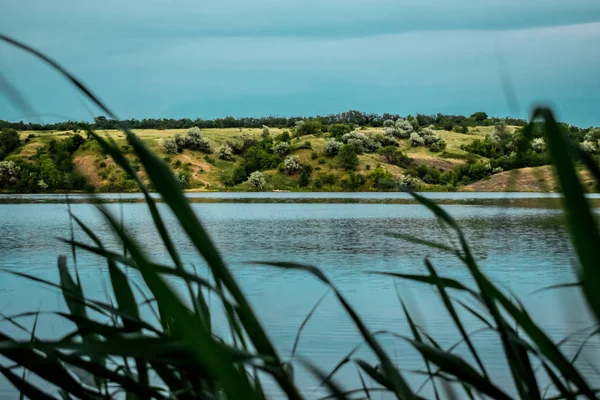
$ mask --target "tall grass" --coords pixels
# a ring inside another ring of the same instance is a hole
[[[371,397],[377,391],[384,391],[400,399],[421,398],[418,389],[409,384],[403,374],[402,361],[397,367],[378,339],[378,333],[371,332],[343,295],[321,270],[311,265],[270,261],[261,264],[308,273],[328,285],[378,361],[372,365],[350,353],[331,371],[324,371],[307,361],[286,360],[280,356],[237,282],[191,207],[169,167],[123,124],[122,129],[153,186],[173,213],[177,222],[209,266],[210,280],[186,270],[161,214],[143,181],[113,141],[92,134],[103,150],[133,179],[144,196],[156,230],[170,256],[170,265],[157,264],[150,260],[147,251],[103,205],[97,207],[125,248],[123,253],[112,252],[85,222],[70,213],[71,221],[82,229],[88,240],[79,242],[73,235],[62,240],[76,250],[92,253],[103,258],[107,264],[115,303],[87,299],[77,273],[68,269],[66,256],[58,259],[59,283],[45,281],[37,277],[14,271],[5,271],[61,290],[69,312],[55,314],[60,318],[73,322],[76,328],[64,336],[51,341],[38,340],[34,329],[29,340],[17,340],[0,331],[0,354],[13,364],[0,366],[0,371],[22,395],[34,399],[55,398],[56,393],[65,398],[97,399],[106,397],[202,399],[264,399],[263,378],[269,375],[289,399],[303,398],[293,379],[293,365],[300,363],[312,373],[335,398]],[[461,312],[469,312],[499,338],[518,396],[525,399],[552,399],[596,398],[598,391],[548,334],[536,324],[525,308],[493,283],[481,272],[461,228],[447,212],[423,196],[413,193],[415,199],[434,214],[456,240],[456,247],[409,236],[395,235],[400,239],[428,245],[436,251],[450,253],[468,270],[475,283],[473,287],[440,275],[429,259],[423,260],[427,273],[422,275],[381,272],[394,278],[420,282],[435,287],[472,358],[468,360],[453,353],[454,347],[444,348],[419,325],[401,302],[411,333],[410,337],[398,335],[421,354],[434,397],[510,399],[511,395],[490,376],[460,317]],[[600,237],[596,223],[575,170],[577,160],[585,163],[600,184],[600,169],[561,132],[550,109],[540,108],[534,111],[532,119],[543,119],[549,148],[564,195],[564,208],[571,237],[578,259],[579,286],[597,323],[600,316],[600,268]],[[33,54],[56,69],[109,117],[119,119],[83,84],[50,58],[11,38],[0,36],[2,40]],[[347,391],[336,382],[336,372],[347,363],[354,363],[360,370],[361,388]],[[135,294],[124,268],[133,268],[139,272],[152,297],[142,299]],[[211,314],[217,306],[224,310],[230,332],[230,338],[219,337],[213,329]],[[149,305],[158,318],[158,324],[145,320],[140,311],[142,305]],[[47,382],[43,389],[32,382],[19,370],[27,370]],[[183,281],[184,293],[176,292],[169,284],[170,279]],[[363,374],[378,384],[374,389],[366,386]],[[456,292],[468,297],[475,307],[455,297]],[[541,374],[551,382],[550,388],[541,386]],[[7,317],[10,322],[25,329],[16,318]]]

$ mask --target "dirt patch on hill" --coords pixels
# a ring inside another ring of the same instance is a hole
[[[98,174],[98,170],[94,164],[97,156],[91,155],[85,155],[74,159],[75,171],[78,174],[85,177],[91,185],[97,187],[101,184],[101,180]]]
[[[543,166],[541,167],[532,167],[519,169],[508,171],[493,175],[487,179],[478,181],[463,188],[465,191],[488,192],[517,191],[515,192],[553,192],[560,191],[551,166]],[[580,171],[579,176],[585,186],[591,188],[593,181],[591,175],[586,171]]]
[[[207,162],[203,160],[195,158],[194,157],[187,154],[179,154],[178,159],[183,163],[190,163],[190,165],[196,169],[201,169],[207,172],[211,172],[213,166]]]

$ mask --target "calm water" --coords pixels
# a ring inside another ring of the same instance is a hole
[[[431,253],[430,249],[388,237],[388,233],[397,232],[447,242],[448,238],[431,214],[422,206],[409,204],[296,204],[214,203],[193,205],[247,294],[283,357],[289,358],[297,329],[314,304],[327,291],[324,286],[306,274],[249,265],[250,260],[278,260],[310,263],[321,267],[347,297],[372,330],[386,329],[409,335],[409,331],[398,302],[393,279],[365,273],[371,271],[424,272],[423,257]],[[556,339],[590,325],[591,321],[578,294],[572,290],[550,291],[532,294],[535,290],[555,284],[574,281],[573,254],[568,242],[560,210],[535,207],[506,207],[449,204],[444,206],[463,226],[484,271],[496,281],[520,297],[536,320]],[[69,223],[65,205],[59,203],[31,204],[31,196],[12,196],[19,204],[0,204],[0,266],[57,281],[56,259],[59,254],[70,254],[70,249],[54,238],[69,236]],[[298,350],[299,355],[315,362],[326,371],[334,367],[359,341],[356,330],[333,297],[328,295],[305,328]],[[421,325],[443,345],[450,346],[457,340],[457,334],[434,292],[427,286],[397,280],[397,290],[409,305]],[[0,285],[0,308],[5,315],[30,310],[66,310],[57,291],[3,273]],[[145,246],[154,260],[167,262],[167,256],[152,228],[151,220],[143,203],[108,204],[117,215],[122,209],[126,225]],[[476,346],[481,350],[492,376],[511,392],[512,383],[497,341],[488,332],[474,335]],[[106,270],[101,260],[83,253],[77,253],[79,269],[88,297],[105,298]],[[114,249],[119,247],[92,204],[73,204],[72,210]],[[381,337],[400,367],[408,370],[422,367],[419,356],[401,341]],[[450,256],[433,254],[431,260],[441,274],[472,284],[465,268]],[[165,207],[160,204],[186,262],[202,267],[202,260],[193,250]],[[428,195],[439,199],[496,198],[539,199],[549,194],[495,194],[445,193]],[[38,331],[42,337],[52,338],[70,327],[47,315],[40,320]],[[359,198],[387,198],[406,194],[323,194],[270,193],[262,196],[304,197],[351,196]],[[298,365],[295,378],[308,397],[317,397],[317,391],[311,378]],[[358,387],[357,370],[349,364],[338,373],[338,379],[348,388]],[[10,385],[0,379],[0,396],[11,397]],[[584,354],[587,360],[595,361],[597,346],[593,343]],[[464,316],[469,331],[479,328],[480,324]],[[410,375],[410,381],[417,388],[422,381],[421,377]],[[4,323],[1,328],[19,337],[19,333]],[[356,355],[372,361],[369,351],[361,351]],[[210,194],[202,196],[241,196],[236,194]],[[76,230],[77,239],[84,240],[83,235]],[[22,319],[30,327],[32,320]],[[460,346],[456,352],[465,354]]]

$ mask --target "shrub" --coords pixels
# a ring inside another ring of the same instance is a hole
[[[422,146],[425,144],[424,140],[417,132],[413,132],[408,140],[409,144],[414,147],[421,146]]]
[[[285,142],[281,142],[275,141],[272,146],[271,149],[273,153],[280,157],[282,157],[288,154],[290,150],[290,146],[289,143]]]
[[[311,154],[311,159],[314,160],[318,158],[318,153],[315,151],[314,150]]]
[[[408,189],[414,189],[418,188],[419,184],[419,179],[414,177],[410,175],[403,175],[399,178],[398,183],[398,184],[401,188]]]
[[[445,140],[441,138],[438,138],[438,140],[432,143],[429,148],[431,152],[440,152],[446,149],[447,144]]]
[[[400,151],[397,147],[392,146],[388,146],[380,149],[378,152],[385,160],[387,163],[401,167],[406,168],[411,164],[412,160],[404,153]]]
[[[393,127],[394,125],[394,121],[390,119],[388,119],[384,121],[383,124],[384,127]]]
[[[182,134],[178,133],[173,136],[173,140],[174,140],[177,146],[177,152],[182,152],[185,147],[186,149],[186,146],[187,142],[185,137]]]
[[[218,154],[218,158],[224,160],[231,160],[233,157],[233,152],[232,148],[228,145],[224,144],[219,147],[217,151]]]
[[[264,190],[264,189],[266,185],[266,180],[265,176],[262,172],[258,171],[256,171],[251,174],[250,175],[247,181],[248,186],[253,190],[255,191],[259,191]]]
[[[324,173],[319,175],[319,179],[321,180],[323,184],[328,185],[334,185],[337,179],[336,175],[332,173]]]
[[[386,136],[404,139],[409,137],[414,130],[413,126],[411,124],[407,119],[400,118],[394,123],[390,124],[389,122],[390,120],[385,121],[384,126],[386,127],[384,132]]]
[[[212,165],[215,165],[216,162],[214,158],[210,157],[209,155],[205,155],[203,159],[207,162]]]
[[[48,184],[42,179],[40,180],[39,180],[37,184],[40,189],[42,190],[46,190],[48,188]]]
[[[106,162],[104,161],[100,161],[98,165],[98,168],[105,168],[106,166]]]
[[[170,154],[176,154],[178,151],[178,146],[176,142],[173,138],[164,138],[162,142],[162,146],[165,153]]]
[[[270,135],[270,129],[268,126],[264,125],[263,124],[261,131],[261,138],[264,139],[268,138]]]
[[[537,153],[543,153],[546,149],[546,144],[543,138],[534,138],[532,142],[532,149]]]
[[[331,157],[337,155],[339,151],[339,150],[343,145],[343,143],[338,141],[335,139],[329,139],[326,143],[323,149],[323,153],[327,156]]]
[[[15,129],[2,129],[0,132],[0,160],[3,160],[7,156],[14,150],[21,145],[19,134]]]
[[[299,137],[307,135],[316,135],[322,132],[323,126],[321,122],[313,120],[307,121],[300,121],[296,124],[295,131],[295,136]]]
[[[322,158],[319,158],[318,163],[321,164],[325,164],[327,162],[326,159]]]
[[[189,172],[185,171],[180,171],[178,172],[174,173],[175,177],[180,184],[182,188],[186,188],[188,184],[189,180]]]
[[[354,169],[359,163],[358,157],[354,147],[350,144],[346,144],[341,147],[338,153],[338,157],[342,166],[343,167],[348,170]]]
[[[591,154],[595,154],[597,152],[597,148],[595,143],[591,141],[587,140],[584,140],[580,145],[582,149],[586,152]]]
[[[344,124],[334,124],[329,127],[329,128],[330,137],[337,139],[341,138],[344,134],[351,132],[352,129],[348,125]]]
[[[289,143],[291,139],[290,135],[288,131],[283,131],[281,134],[276,136],[275,139],[276,141],[283,142],[287,142]]]
[[[185,137],[184,147],[192,150],[201,151],[207,153],[212,153],[212,149],[210,144],[207,139],[202,136],[199,128],[195,127],[189,129]]]
[[[300,187],[305,187],[309,185],[310,183],[311,176],[312,172],[312,167],[309,165],[303,165],[301,171],[299,181],[299,183],[298,183]]]
[[[284,161],[285,169],[286,170],[288,174],[294,174],[299,172],[302,168],[302,164],[297,156],[293,155],[292,156],[288,156]]]
[[[342,136],[341,141],[347,144],[351,144],[355,146],[355,150],[359,155],[365,152],[370,153],[376,151],[380,147],[379,143],[373,140],[365,134],[357,131],[353,131]]]
[[[0,187],[6,187],[14,185],[18,180],[20,176],[21,168],[12,161],[0,161]]]
[[[351,172],[342,178],[340,182],[343,189],[353,191],[358,190],[366,181],[365,175],[357,174]]]
[[[380,189],[385,188],[393,187],[395,184],[393,181],[391,173],[379,166],[369,173],[369,177],[373,182],[376,187]]]

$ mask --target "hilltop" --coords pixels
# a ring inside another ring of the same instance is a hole
[[[133,129],[134,133],[171,166],[185,189],[191,191],[248,190],[361,191],[414,189],[428,191],[470,190],[474,191],[557,191],[545,154],[543,139],[535,139],[533,149],[526,150],[524,159],[517,159],[515,154],[521,127],[500,121],[495,124],[464,126],[449,130],[433,126],[421,127],[413,121],[399,118],[385,121],[381,127],[340,124],[323,125],[314,121],[298,122],[291,128],[231,128]],[[83,130],[23,130],[17,133],[19,141],[8,151],[0,168],[0,186],[3,190],[23,192],[74,190],[113,192],[135,190],[134,184]],[[136,169],[140,168],[138,160],[133,156],[122,132],[114,129],[94,130],[98,135],[114,140]],[[578,130],[581,139],[594,134],[593,130]],[[8,135],[9,128],[4,128],[3,135]]]

